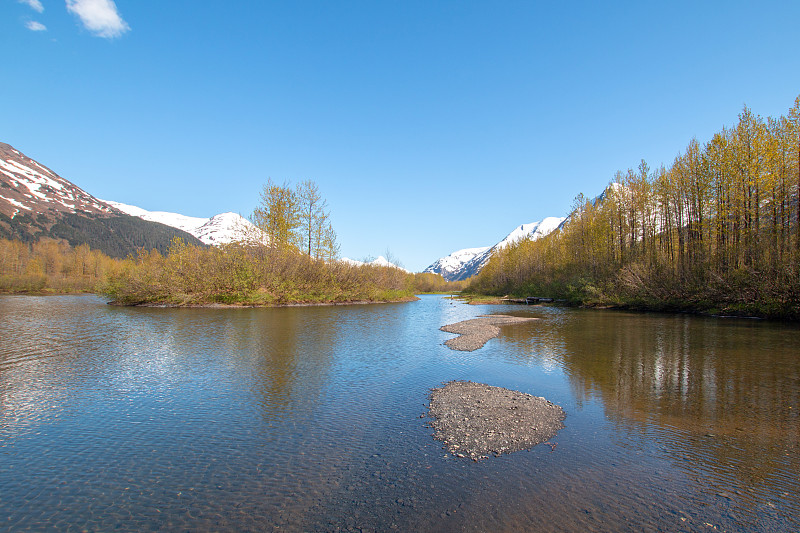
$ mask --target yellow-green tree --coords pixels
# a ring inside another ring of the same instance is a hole
[[[643,160],[635,171],[617,172],[613,181],[596,203],[579,196],[563,229],[535,242],[522,242],[494,254],[489,263],[470,285],[470,290],[492,294],[536,292],[586,302],[619,303],[667,308],[718,308],[739,312],[800,318],[800,95],[786,116],[764,120],[745,106],[733,128],[724,128],[703,145],[694,138],[668,168],[663,166],[652,172]]]
[[[253,224],[266,234],[269,240],[269,247],[282,249],[298,246],[299,242],[298,230],[301,226],[301,222],[298,201],[294,190],[286,183],[279,185],[269,179],[261,191],[259,204],[255,209],[251,217]]]

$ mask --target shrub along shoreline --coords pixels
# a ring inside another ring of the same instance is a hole
[[[165,257],[158,253],[141,251],[137,257],[127,262],[124,268],[106,278],[102,292],[122,305],[152,304],[185,306],[219,304],[263,306],[297,303],[327,303],[353,301],[390,301],[413,296],[413,288],[407,281],[406,273],[398,269],[363,266],[358,267],[339,262],[315,259],[290,248],[273,248],[262,245],[229,244],[219,247],[201,248],[176,239]]]
[[[457,291],[464,285],[448,283],[441,276],[433,274],[412,274],[397,268],[350,264],[312,258],[294,248],[272,248],[261,245],[233,244],[217,247],[199,247],[175,238],[166,256],[156,251],[140,250],[136,257],[113,259],[85,245],[72,247],[65,243],[51,240],[29,243],[0,239],[0,294],[29,294],[36,295],[94,293],[108,297],[116,305],[168,307],[265,307],[313,305],[349,305],[371,303],[415,301],[417,293]]]
[[[418,301],[420,297],[414,296],[404,296],[396,299],[378,300],[348,300],[321,302],[302,302],[302,301],[282,303],[171,303],[146,302],[135,304],[123,303],[116,300],[109,301],[107,305],[126,307],[174,308],[235,309],[257,308],[302,307],[364,305],[398,303],[405,303]]]

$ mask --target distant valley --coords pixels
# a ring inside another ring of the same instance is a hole
[[[67,241],[71,245],[88,244],[112,257],[123,257],[136,253],[139,248],[156,249],[163,253],[167,251],[173,238],[177,236],[192,244],[215,246],[241,240],[248,236],[259,235],[259,230],[248,220],[237,213],[225,212],[208,218],[188,216],[172,212],[152,211],[116,201],[100,199],[81,189],[42,164],[26,156],[8,144],[0,143],[0,237],[32,242],[44,237]],[[424,272],[440,274],[448,281],[464,280],[477,274],[487,264],[493,253],[523,238],[538,239],[557,229],[566,220],[562,217],[547,217],[541,221],[520,225],[495,245],[459,250],[434,262]],[[397,266],[380,257],[367,263],[378,266]],[[365,262],[343,258],[345,262],[359,266]]]

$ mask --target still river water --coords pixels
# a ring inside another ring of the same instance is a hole
[[[800,531],[800,330],[796,326],[747,320],[517,306],[469,306],[433,295],[405,304],[236,310],[116,308],[93,296],[33,297],[0,296],[0,530],[21,531],[197,531],[330,530],[427,531]],[[566,410],[565,428],[547,445],[479,462],[448,457],[424,420],[429,389],[454,379],[478,381],[546,397]],[[503,328],[502,336],[473,353],[451,351],[441,343],[453,336],[437,328],[481,314],[500,312],[542,319]]]

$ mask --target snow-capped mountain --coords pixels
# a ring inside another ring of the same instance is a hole
[[[476,248],[469,248],[456,251],[445,257],[439,259],[423,271],[427,273],[436,273],[440,274],[447,280],[453,280],[462,279],[459,274],[464,267],[477,256],[481,255],[491,249],[491,247],[480,247]]]
[[[351,265],[358,266],[368,265],[386,267],[396,268],[401,270],[405,272],[409,272],[409,271],[401,267],[390,262],[383,256],[379,256],[379,257],[372,261],[367,262],[350,259],[345,257],[340,259],[340,261]]]
[[[458,251],[438,260],[423,271],[441,274],[448,281],[464,280],[477,274],[488,262],[494,251],[502,249],[522,239],[536,240],[545,236],[558,228],[566,219],[562,217],[548,217],[540,221],[522,225],[516,228],[503,239],[492,247],[480,248],[471,248]]]
[[[493,247],[495,249],[502,249],[520,240],[524,239],[537,240],[547,235],[558,228],[566,218],[564,217],[547,217],[541,221],[522,225],[516,228],[500,242]]]
[[[219,245],[244,240],[251,236],[259,234],[259,230],[249,221],[237,213],[229,212],[218,214],[210,218],[193,217],[171,212],[155,211],[148,211],[139,207],[113,201],[103,200],[109,205],[127,214],[150,221],[157,222],[182,230],[196,237],[205,244],[212,245]]]
[[[88,193],[52,170],[5,143],[0,143],[0,238],[35,242],[44,238],[68,243],[73,246],[85,244],[112,257],[125,257],[136,254],[140,249],[157,250],[163,253],[169,249],[173,238],[177,237],[194,244],[202,244],[194,236],[177,228],[131,216]]]
[[[268,239],[266,235],[248,220],[237,213],[229,212],[225,212],[213,216],[205,223],[197,228],[196,232],[187,230],[191,234],[195,235],[198,239],[207,244],[214,245],[226,244],[231,242],[252,239],[256,239],[267,245]]]
[[[0,213],[13,220],[18,214],[33,216],[42,215],[53,217],[59,214],[82,212],[94,215],[107,215],[120,214],[112,208],[67,180],[5,143],[0,143]]]

